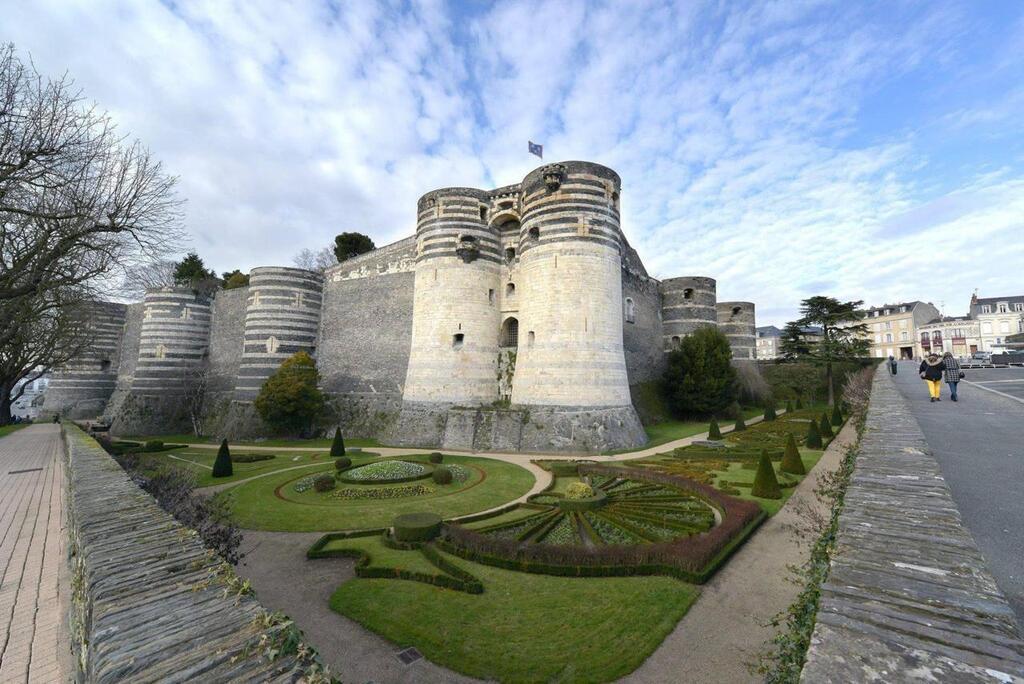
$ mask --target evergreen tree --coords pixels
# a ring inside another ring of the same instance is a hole
[[[751,492],[753,496],[761,498],[776,499],[781,498],[781,490],[771,462],[766,451],[762,450],[759,460]]]
[[[793,433],[788,433],[787,438],[784,455],[780,464],[780,471],[792,474],[801,475],[806,474],[806,470],[799,453]]]
[[[188,287],[194,287],[205,281],[214,280],[218,280],[215,272],[206,268],[202,259],[194,252],[189,252],[182,261],[176,263],[174,268],[173,277],[176,285]]]
[[[258,413],[265,423],[279,434],[296,435],[307,433],[323,412],[325,401],[322,392],[318,389],[319,375],[314,362],[307,352],[299,351],[284,361],[278,369],[264,384],[254,404]]]
[[[834,435],[828,415],[823,412],[820,419],[819,426],[819,431],[823,438],[832,438]]]
[[[231,459],[227,440],[223,439],[217,453],[215,461],[213,465],[212,476],[216,478],[223,477],[227,477],[233,475],[233,467]]]
[[[338,458],[346,455],[345,445],[340,427],[337,427],[334,435],[330,451],[331,457]]]
[[[249,275],[242,273],[238,268],[230,272],[224,272],[222,275],[222,285],[223,289],[234,289],[247,286],[249,285]]]
[[[813,341],[808,337],[802,338],[807,348],[805,352],[794,347],[790,350],[795,357],[807,358],[825,367],[829,404],[834,403],[834,388],[833,363],[841,360],[866,356],[870,348],[867,325],[861,321],[865,314],[860,308],[864,301],[851,301],[843,302],[831,297],[816,296],[801,301],[801,318],[788,324],[785,329],[797,329],[820,328],[820,334]]]
[[[833,408],[831,420],[833,426],[841,426],[843,423],[843,419],[840,407],[837,403]]]
[[[677,348],[668,353],[666,370],[663,376],[663,389],[668,406],[677,417],[721,413],[734,402],[736,395],[736,372],[731,363],[731,350],[727,339],[717,328],[703,327],[683,339]]]
[[[792,413],[794,410],[794,405],[792,400],[787,400],[786,405],[786,409],[787,413]]]
[[[722,439],[722,434],[718,423],[716,419],[712,418],[709,427],[708,435],[708,439],[713,440],[718,440]]]
[[[773,403],[769,402],[766,406],[763,416],[763,421],[774,421],[777,417],[775,408]]]
[[[807,435],[805,440],[805,444],[808,448],[815,449],[821,449],[823,445],[822,437],[817,424],[814,419],[810,420]]]
[[[798,397],[796,401],[796,406],[795,406],[797,410],[802,410],[804,407],[802,400],[802,398]]]
[[[363,234],[356,232],[345,232],[336,236],[334,250],[335,255],[339,263],[351,258],[375,249],[375,245],[371,238]]]
[[[734,427],[734,431],[742,431],[748,429],[741,413],[737,418]]]

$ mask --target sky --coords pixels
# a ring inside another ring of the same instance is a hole
[[[759,324],[781,324],[795,317],[801,298],[822,294],[879,304],[920,299],[933,302],[948,315],[964,315],[971,296],[1024,295],[1024,3],[1013,0],[842,2],[663,2],[511,1],[505,2],[237,1],[0,0],[0,41],[11,42],[45,74],[70,73],[87,97],[112,114],[122,132],[142,140],[179,180],[191,248],[218,271],[287,264],[300,249],[324,247],[341,231],[364,231],[380,246],[414,233],[416,198],[433,188],[452,186],[493,187],[514,183],[543,162],[527,153],[527,140],[545,144],[544,162],[579,159],[606,164],[621,174],[622,229],[655,278],[701,275],[717,278],[719,299],[755,301]]]

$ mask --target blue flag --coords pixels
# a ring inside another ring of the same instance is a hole
[[[532,141],[528,141],[528,152],[537,156],[542,159],[543,157],[543,145],[533,143]]]

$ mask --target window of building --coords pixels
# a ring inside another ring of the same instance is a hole
[[[505,294],[506,298],[511,298],[515,296],[516,288],[515,284],[510,282],[506,285]]]
[[[635,305],[634,301],[630,298],[625,298],[625,316],[626,322],[631,323],[635,323],[635,319],[636,315]]]
[[[886,323],[885,321],[885,329],[887,330],[891,330],[892,328],[892,323],[891,321],[887,321]]]
[[[1008,311],[1008,307],[1006,303],[999,303],[998,305],[998,309],[999,313],[1007,313]]]
[[[531,347],[534,345],[535,339],[535,332],[533,331],[529,331],[528,334],[528,346]]]
[[[495,290],[493,289],[489,289],[488,292],[488,302],[493,305],[495,300]]]
[[[901,334],[901,340],[904,341],[908,341],[909,339],[909,335],[907,331],[902,331]]]
[[[462,349],[464,342],[464,333],[457,333],[453,335],[453,345],[452,345],[454,349]]]
[[[487,215],[488,211],[486,206],[481,205],[479,209],[479,213],[480,219],[485,221],[487,219]]]
[[[103,359],[100,363],[100,368],[101,372],[109,372],[111,365],[111,361],[108,359]]]
[[[278,339],[274,336],[269,336],[265,343],[266,351],[271,354],[276,353],[279,348],[279,343]]]
[[[518,347],[518,320],[514,317],[510,317],[502,324],[500,340],[500,346],[505,347]]]
[[[732,316],[736,316],[739,315],[742,310],[742,308],[738,306],[734,306],[733,308],[732,306]]]
[[[672,336],[671,338],[671,342],[674,347],[678,346],[680,342],[680,337],[678,336]]]
[[[509,247],[505,249],[505,257],[507,261],[513,261],[516,256],[516,249],[513,247]]]
[[[532,239],[539,239],[539,228],[535,227],[531,227],[528,232],[529,237]]]
[[[686,288],[683,292],[683,297],[685,300],[689,300],[693,298],[694,290],[691,288]]]
[[[982,333],[988,335],[992,334],[993,331],[991,322],[986,322],[982,324]]]
[[[165,344],[158,344],[154,351],[154,357],[158,359],[165,359],[167,351]]]
[[[982,313],[991,313],[991,306],[989,305],[982,305],[981,310]]]
[[[1009,321],[1000,321],[1000,332],[1006,334],[1010,333],[1010,328]]]
[[[887,333],[886,336],[886,342],[890,342],[889,343],[893,342],[893,337],[891,333]]]
[[[1015,312],[1024,312],[1024,303],[1020,302],[1016,302],[1018,303],[1014,303],[1013,307]]]

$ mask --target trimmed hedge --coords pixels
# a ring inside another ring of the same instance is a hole
[[[439,452],[432,452],[429,456],[429,462],[435,464],[439,464],[443,462],[443,455]]]
[[[274,459],[276,455],[272,454],[265,454],[261,453],[259,454],[247,454],[232,456],[231,459],[233,463],[248,463],[259,462]]]
[[[765,408],[763,416],[763,420],[767,422],[776,420],[777,416],[776,410],[773,404],[769,403]]]
[[[806,475],[806,469],[801,458],[793,435],[789,433],[787,441],[785,452],[778,469],[782,472],[799,475]]]
[[[343,532],[334,532],[328,533],[319,538],[307,551],[306,555],[308,559],[312,559],[342,557],[350,557],[353,555],[337,550],[323,551],[324,547],[331,541],[337,540],[372,536],[385,533],[387,528],[371,528],[373,529],[358,530]]]
[[[736,420],[734,427],[734,431],[742,431],[747,429],[747,426],[742,416],[739,416]]]
[[[333,490],[335,487],[335,478],[328,474],[324,474],[316,477],[313,484],[314,490],[321,493]]]
[[[335,466],[336,470],[341,471],[346,469],[350,467],[352,463],[351,459],[347,457],[340,457],[335,459]]]
[[[145,442],[142,450],[145,452],[155,452],[164,450],[164,442],[160,440],[150,440]]]
[[[833,407],[833,413],[832,411],[831,421],[832,425],[837,427],[842,426],[844,421],[840,407],[837,402]]]
[[[212,470],[212,477],[216,478],[221,477],[227,477],[233,475],[233,469],[227,440],[223,439],[219,448]]]
[[[580,511],[591,510],[599,508],[605,504],[607,500],[607,495],[602,489],[595,489],[592,496],[581,498],[573,498],[565,497],[558,501],[558,507],[565,511]]]
[[[339,426],[335,432],[330,451],[330,455],[335,458],[339,458],[346,455],[346,449],[344,443],[343,436]]]
[[[812,419],[809,424],[807,434],[805,440],[805,444],[808,448],[815,449],[823,449],[823,440],[816,421]]]
[[[820,419],[819,428],[820,434],[825,438],[830,438],[834,437],[834,433],[828,415],[823,412]]]
[[[760,498],[775,499],[779,499],[782,495],[780,486],[771,462],[766,453],[762,452],[751,490],[751,495]]]
[[[437,514],[421,512],[404,514],[395,518],[392,525],[395,539],[400,542],[411,542],[428,541],[437,536],[441,528],[442,518]]]
[[[451,470],[444,466],[440,466],[435,468],[432,474],[432,478],[434,483],[442,485],[451,484],[453,477]]]
[[[722,440],[722,434],[717,420],[713,418],[710,423],[708,433],[708,440]]]

